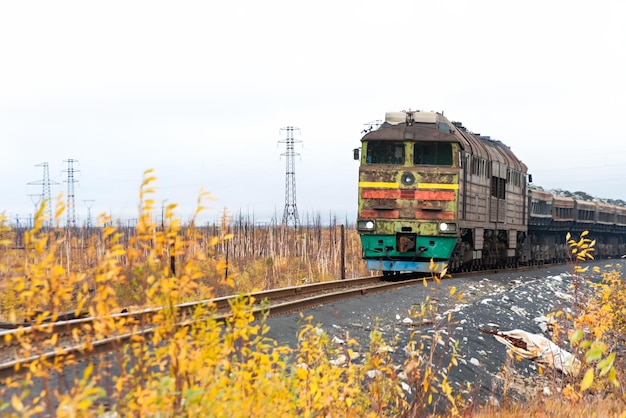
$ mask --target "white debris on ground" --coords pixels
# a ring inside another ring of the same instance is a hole
[[[531,333],[518,329],[507,331],[494,331],[482,330],[482,331],[493,335],[495,339],[508,347],[513,352],[524,358],[539,362],[564,373],[568,375],[578,375],[581,367],[580,361],[572,354],[556,345],[550,340],[542,335]]]
[[[556,322],[556,320],[554,316],[549,316],[541,315],[543,316],[535,317],[533,320],[537,325],[539,327],[543,334],[548,335],[551,333],[554,326]]]
[[[573,297],[571,294],[567,294],[559,291],[557,291],[553,294],[559,298],[566,301],[571,301]]]
[[[343,354],[340,354],[337,358],[329,361],[332,364],[336,366],[338,366],[343,365],[347,363],[347,356]]]
[[[382,371],[373,369],[366,372],[365,374],[368,378],[373,379],[377,377],[381,377],[383,376],[383,372]]]
[[[395,349],[389,345],[383,344],[377,349],[377,353],[391,353],[395,352]]]
[[[518,315],[523,317],[527,317],[528,313],[526,310],[526,309],[513,305],[515,306],[511,306],[511,310]]]
[[[334,335],[331,341],[336,344],[341,345],[345,344],[345,341],[341,339]]]
[[[437,315],[437,320],[440,320],[444,318],[447,318],[448,314],[449,314],[461,311],[465,308],[470,306],[464,303],[460,303],[458,304],[457,304],[451,309],[444,311],[441,315]],[[465,323],[465,320],[461,320],[461,323]]]
[[[408,384],[403,381],[401,382],[401,386],[404,391],[410,393],[408,394],[412,393],[412,389],[411,388]]]

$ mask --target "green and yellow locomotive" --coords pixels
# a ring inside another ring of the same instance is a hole
[[[358,195],[359,202],[357,226],[361,239],[363,255],[369,269],[391,274],[395,272],[429,272],[431,259],[442,268],[446,264],[450,270],[482,268],[518,264],[523,257],[522,248],[527,230],[527,168],[503,143],[470,132],[457,122],[451,122],[440,113],[432,112],[408,111],[387,113],[383,124],[363,136],[361,152],[355,152],[355,159],[360,159]]]

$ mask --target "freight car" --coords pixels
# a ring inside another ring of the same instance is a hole
[[[430,272],[432,260],[441,270],[445,265],[451,271],[504,267],[561,260],[566,257],[565,234],[589,230],[598,236],[599,255],[610,257],[625,253],[626,208],[612,206],[560,197],[528,187],[531,180],[525,164],[502,142],[471,132],[458,122],[451,122],[439,112],[404,111],[387,113],[383,124],[363,135],[361,149],[355,149],[354,159],[359,160],[358,207],[357,229],[360,235],[363,255],[369,269],[391,274],[398,272]]]
[[[601,258],[617,258],[626,253],[626,207],[559,196],[541,190],[530,190],[529,203],[530,210],[529,217],[528,237],[523,253],[523,262],[533,264],[564,261],[568,256],[564,238],[569,231],[574,237],[586,230],[590,232],[590,236],[596,240],[595,251],[595,256]]]

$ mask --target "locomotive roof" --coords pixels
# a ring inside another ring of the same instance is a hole
[[[441,142],[457,142],[463,150],[473,155],[487,160],[500,162],[523,173],[527,173],[527,166],[519,160],[507,145],[500,141],[468,131],[460,122],[450,122],[442,113],[436,112],[411,111],[401,112],[387,112],[384,123],[376,130],[369,132],[361,140],[413,140]]]

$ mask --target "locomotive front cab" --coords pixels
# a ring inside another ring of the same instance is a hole
[[[357,229],[361,238],[363,257],[367,262],[368,269],[389,272],[411,271],[416,272],[430,272],[432,259],[441,271],[455,248],[459,235],[457,211],[459,180],[459,145],[452,133],[452,127],[442,115],[432,112],[387,113],[386,122],[377,130],[366,134],[362,139],[359,174],[359,206]]]

